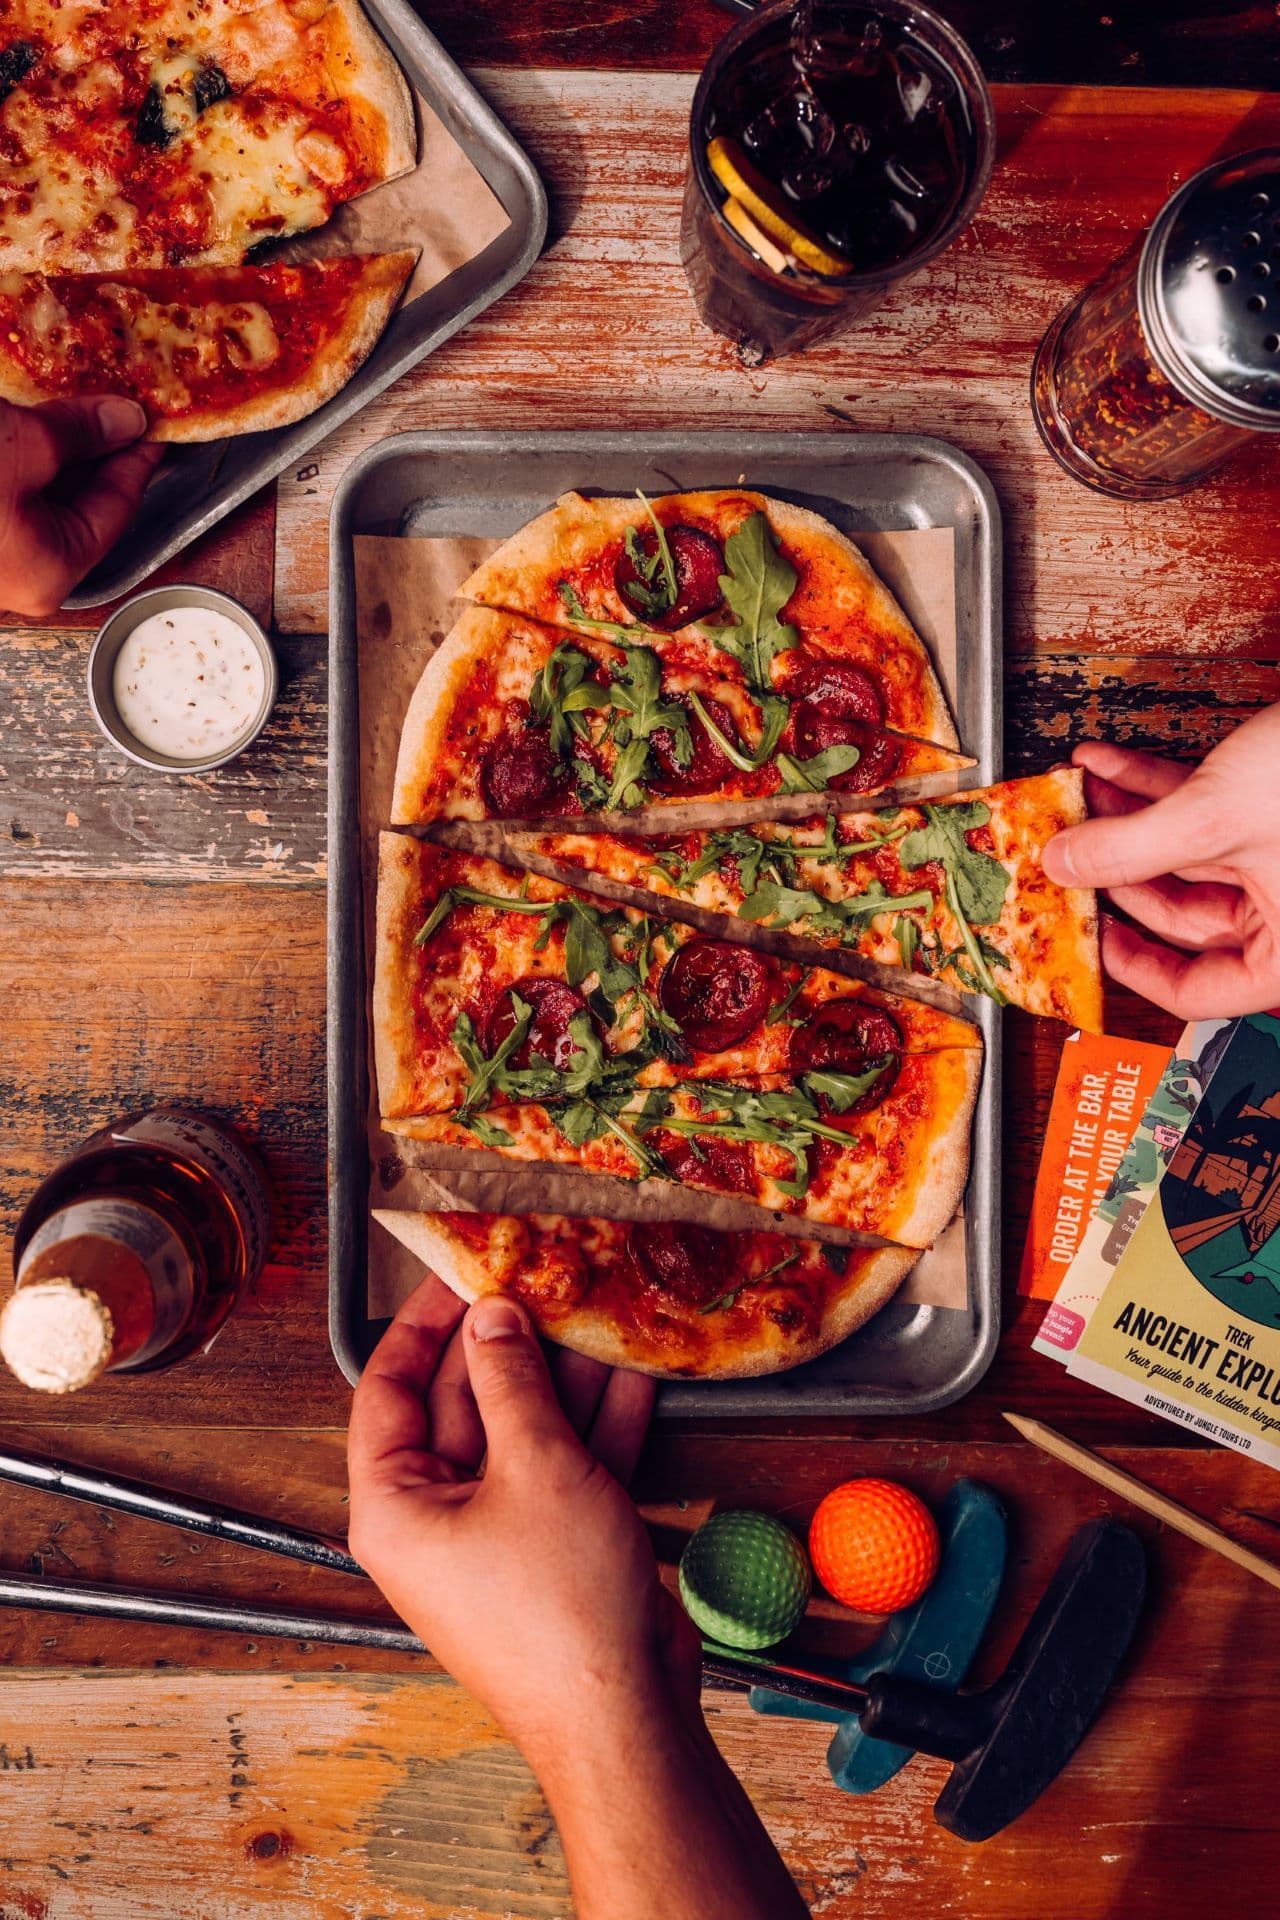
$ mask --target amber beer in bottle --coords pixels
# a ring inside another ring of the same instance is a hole
[[[76,1391],[106,1372],[132,1374],[166,1367],[211,1342],[231,1311],[240,1292],[258,1278],[271,1229],[267,1177],[257,1157],[234,1133],[204,1115],[168,1105],[130,1116],[94,1134],[40,1185],[20,1220],[14,1243],[15,1290],[0,1314],[0,1356],[26,1386],[53,1393]]]

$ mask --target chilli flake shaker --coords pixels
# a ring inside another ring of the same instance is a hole
[[[1280,149],[1265,149],[1215,162],[1188,181],[1167,203],[1146,235],[1055,319],[1039,348],[1032,375],[1033,411],[1043,439],[1062,465],[1084,483],[1127,499],[1157,499],[1188,491],[1257,433],[1280,431]]]

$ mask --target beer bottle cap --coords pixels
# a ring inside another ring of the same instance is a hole
[[[0,1312],[0,1356],[24,1386],[48,1393],[69,1393],[87,1386],[103,1372],[111,1359],[114,1334],[111,1312],[96,1293],[65,1278],[52,1278],[18,1287]]]

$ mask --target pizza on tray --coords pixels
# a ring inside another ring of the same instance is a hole
[[[340,204],[413,168],[416,154],[415,112],[404,75],[354,0],[197,0],[143,0],[133,8],[67,0],[0,0],[0,394],[28,404],[68,394],[120,392],[143,404],[154,440],[197,440],[288,424],[332,398],[376,344],[403,291],[417,253],[265,264],[258,249],[321,225]]]
[[[429,663],[407,711],[394,783],[394,831],[381,839],[373,1029],[382,1124],[405,1159],[438,1172],[483,1171],[487,1211],[396,1212],[378,1217],[468,1299],[487,1288],[517,1291],[545,1333],[587,1353],[660,1373],[728,1377],[791,1366],[834,1343],[876,1310],[953,1217],[965,1187],[983,1047],[949,990],[975,988],[1094,1025],[1098,1000],[1094,901],[1050,887],[1038,861],[1046,837],[1080,814],[1079,782],[1069,773],[948,797],[965,760],[926,648],[853,545],[815,515],[736,488],[636,501],[568,496],[501,547],[462,584],[463,614]],[[574,1170],[577,1195],[564,1215],[538,1209],[550,1169]],[[869,960],[898,965],[901,994],[856,976]],[[815,796],[799,821],[778,822],[778,795]],[[743,937],[707,925],[706,914],[734,915]],[[669,811],[679,801],[712,806],[708,818]],[[682,1189],[678,1206],[660,1203],[664,1182]]]
[[[672,912],[688,905],[774,929],[1065,1021],[1090,1031],[1101,1031],[1102,997],[1095,898],[1091,890],[1059,887],[1044,872],[1040,855],[1053,834],[1085,818],[1082,774],[1063,767],[1050,773],[923,804],[841,813],[784,825],[772,822],[664,836],[577,833],[512,835],[514,850],[537,855],[590,886],[605,881],[661,898]]]
[[[724,1231],[689,1223],[641,1222],[540,1213],[518,1216],[472,1211],[417,1212],[376,1210],[373,1217],[469,1302],[484,1293],[506,1292],[523,1301],[544,1335],[604,1362],[668,1377],[733,1378],[765,1374],[796,1366],[844,1340],[891,1299],[917,1256],[898,1248],[850,1248],[797,1239],[766,1231]]]

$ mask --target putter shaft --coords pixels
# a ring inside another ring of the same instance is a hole
[[[340,1542],[237,1509],[180,1495],[99,1470],[45,1459],[5,1447],[0,1450],[0,1481],[46,1490],[117,1511],[132,1513],[188,1531],[266,1550],[285,1557],[363,1577],[363,1571]]]

